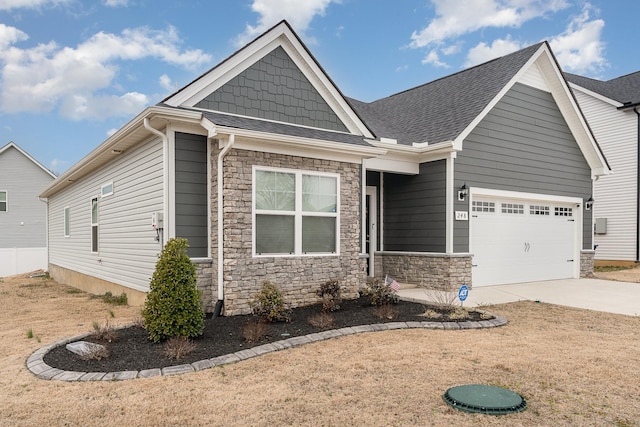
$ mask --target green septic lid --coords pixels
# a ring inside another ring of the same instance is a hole
[[[444,401],[452,407],[466,412],[475,413],[483,413],[493,415],[500,415],[524,411],[527,405],[525,400],[518,394],[503,388],[478,384],[472,384],[453,387],[447,390],[443,396]]]

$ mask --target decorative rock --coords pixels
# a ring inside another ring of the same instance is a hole
[[[82,341],[79,341],[66,344],[66,349],[73,353],[83,357],[90,354],[107,350],[104,346],[99,344]]]

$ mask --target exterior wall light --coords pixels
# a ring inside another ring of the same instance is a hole
[[[460,188],[460,189],[458,192],[458,201],[465,201],[468,195],[469,190],[465,182]]]
[[[585,209],[587,210],[591,210],[591,207],[592,209],[594,203],[594,199],[591,197],[589,197],[585,204]]]

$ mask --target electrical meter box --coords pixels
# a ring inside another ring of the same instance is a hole
[[[151,224],[153,229],[156,230],[162,229],[164,228],[163,219],[163,213],[161,212],[154,212],[153,211],[151,220],[152,224]]]
[[[594,233],[597,234],[606,234],[607,230],[607,218],[596,218],[595,221],[595,226]]]

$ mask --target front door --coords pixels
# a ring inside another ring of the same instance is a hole
[[[366,248],[365,249],[368,256],[368,268],[367,272],[369,277],[374,277],[374,256],[377,246],[377,187],[367,186],[366,189],[366,213],[365,224],[366,228],[365,233]]]

